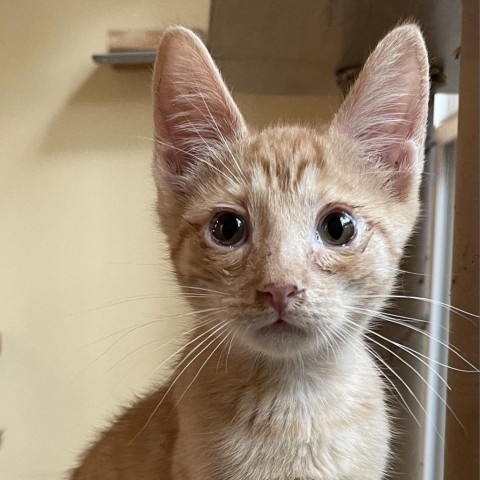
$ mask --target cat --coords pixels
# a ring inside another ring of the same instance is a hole
[[[323,127],[273,126],[256,132],[247,127],[204,44],[190,31],[179,26],[166,30],[159,47],[153,78],[155,141],[153,170],[158,192],[158,213],[179,285],[196,314],[196,328],[180,351],[174,370],[166,384],[127,409],[85,454],[69,478],[84,480],[381,480],[388,469],[392,433],[380,376],[363,338],[370,317],[381,309],[395,282],[395,273],[418,213],[429,90],[428,54],[418,25],[406,24],[394,28],[375,48],[333,120]]]

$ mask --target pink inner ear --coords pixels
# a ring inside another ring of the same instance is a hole
[[[392,149],[391,155],[388,159],[391,170],[389,180],[385,186],[389,190],[394,194],[400,194],[404,192],[408,192],[412,183],[412,176],[415,175],[416,164],[418,161],[418,152],[415,143],[411,140],[406,142],[402,145],[398,145],[396,148]]]
[[[390,170],[389,189],[398,194],[411,185],[412,176],[419,175],[423,167],[423,147],[428,109],[429,78],[427,53],[418,27],[411,25],[405,25],[394,30],[382,40],[367,61],[359,77],[332,123],[332,127],[359,141],[365,159],[376,159],[380,171]]]
[[[244,131],[245,127],[244,122],[205,46],[194,34],[185,29],[177,27],[167,31],[160,45],[154,73],[154,116],[156,137],[160,143],[157,156],[158,170],[170,176],[177,177],[175,181],[180,181],[180,177],[197,164],[214,156],[219,149]]]

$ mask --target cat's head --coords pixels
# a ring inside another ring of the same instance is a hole
[[[419,211],[418,194],[422,170],[429,87],[427,52],[420,31],[416,25],[404,25],[393,30],[375,49],[331,124],[321,127],[280,126],[258,131],[249,131],[206,48],[194,34],[182,28],[168,29],[161,43],[154,72],[154,112],[156,144],[153,170],[158,190],[158,211],[180,285],[193,307],[200,312],[197,321],[234,343],[277,358],[333,349],[361,334],[371,314],[380,308],[393,285],[398,263]]]

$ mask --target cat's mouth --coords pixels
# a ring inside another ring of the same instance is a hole
[[[261,335],[296,335],[305,336],[306,332],[302,329],[288,322],[281,318],[278,318],[277,320],[259,329],[258,332]]]

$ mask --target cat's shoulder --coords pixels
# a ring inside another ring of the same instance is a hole
[[[177,419],[173,403],[166,385],[138,398],[118,416],[113,420],[112,424],[105,429],[86,452],[81,460],[80,465],[69,474],[70,480],[114,480],[127,479],[132,478],[149,480],[160,472],[166,472],[170,470],[169,464],[173,447],[177,434]]]

